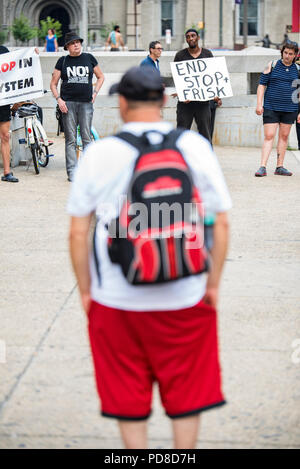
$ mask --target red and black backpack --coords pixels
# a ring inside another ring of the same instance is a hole
[[[203,206],[199,191],[194,184],[190,170],[176,144],[177,140],[184,130],[176,129],[166,135],[160,134],[161,142],[157,144],[150,143],[148,136],[152,132],[145,132],[140,138],[124,131],[115,136],[134,146],[139,152],[127,193],[127,198],[124,203],[118,218],[113,220],[109,225],[108,250],[111,261],[120,265],[123,273],[129,283],[135,285],[160,283],[174,280],[184,277],[201,273],[208,270],[208,258],[204,243],[204,220]]]

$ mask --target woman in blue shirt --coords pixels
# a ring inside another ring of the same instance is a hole
[[[294,63],[298,52],[298,47],[296,43],[291,44],[284,44],[281,50],[281,59],[275,63],[270,62],[264,71],[261,75],[257,91],[257,100],[256,115],[263,115],[264,133],[264,140],[262,148],[261,165],[254,176],[262,177],[267,175],[266,167],[272,148],[275,136],[279,126],[279,132],[277,148],[277,165],[274,175],[292,176],[292,173],[283,167],[284,159],[291,127],[295,120],[300,123],[300,114],[298,114],[298,101],[295,81],[299,76],[298,66]]]
[[[58,50],[58,46],[56,37],[54,29],[49,29],[48,31],[48,35],[46,36],[45,43],[45,51],[50,52],[57,52]]]

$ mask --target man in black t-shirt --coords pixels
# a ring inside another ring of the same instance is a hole
[[[2,181],[11,182],[18,182],[17,178],[13,176],[13,174],[10,170],[10,146],[9,142],[10,132],[9,134],[10,128],[10,119],[11,121],[10,105],[0,106],[0,130],[1,150],[3,162],[4,174],[1,178]],[[0,48],[0,54],[4,54],[10,52],[6,47],[1,45]]]
[[[55,66],[50,86],[52,92],[58,104],[63,116],[63,124],[65,136],[65,145],[66,167],[69,182],[73,180],[73,173],[77,163],[76,147],[77,135],[77,126],[80,125],[80,133],[83,145],[83,150],[91,141],[91,131],[93,112],[93,104],[100,89],[104,81],[104,76],[95,57],[88,53],[82,53],[82,45],[83,39],[78,36],[76,32],[68,32],[65,37],[65,44],[64,49],[70,53],[66,56],[60,57]],[[94,73],[97,79],[93,92],[92,80]],[[60,96],[57,89],[58,81],[62,80]]]
[[[208,101],[186,101],[184,102],[178,102],[177,107],[177,127],[190,129],[194,118],[196,122],[199,133],[211,142],[211,109]],[[198,46],[198,42],[200,38],[197,31],[194,29],[188,29],[185,34],[186,41],[190,47],[180,50],[176,54],[173,62],[177,62],[202,58],[208,58],[213,57],[212,51]],[[220,98],[215,98],[214,100],[219,107],[222,103]],[[176,92],[173,96],[177,96]]]

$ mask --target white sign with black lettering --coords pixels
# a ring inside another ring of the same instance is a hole
[[[233,96],[229,74],[227,68],[225,57],[212,57],[212,58],[188,60],[189,61],[173,62],[170,64],[174,82],[179,101],[209,101],[216,97],[223,98]]]
[[[43,96],[43,81],[40,60],[33,47],[27,49],[22,49],[0,55],[0,106],[11,104],[36,98]]]

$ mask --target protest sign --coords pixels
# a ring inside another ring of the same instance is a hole
[[[21,49],[8,53],[0,55],[0,106],[28,100],[43,96],[43,83],[42,74],[39,56],[36,53],[32,47],[27,49]]]
[[[211,57],[213,58],[191,60],[178,62],[173,62],[170,64],[174,82],[179,101],[184,101],[188,100],[193,101],[209,101],[216,97],[225,98],[233,95],[229,75],[224,57]]]

